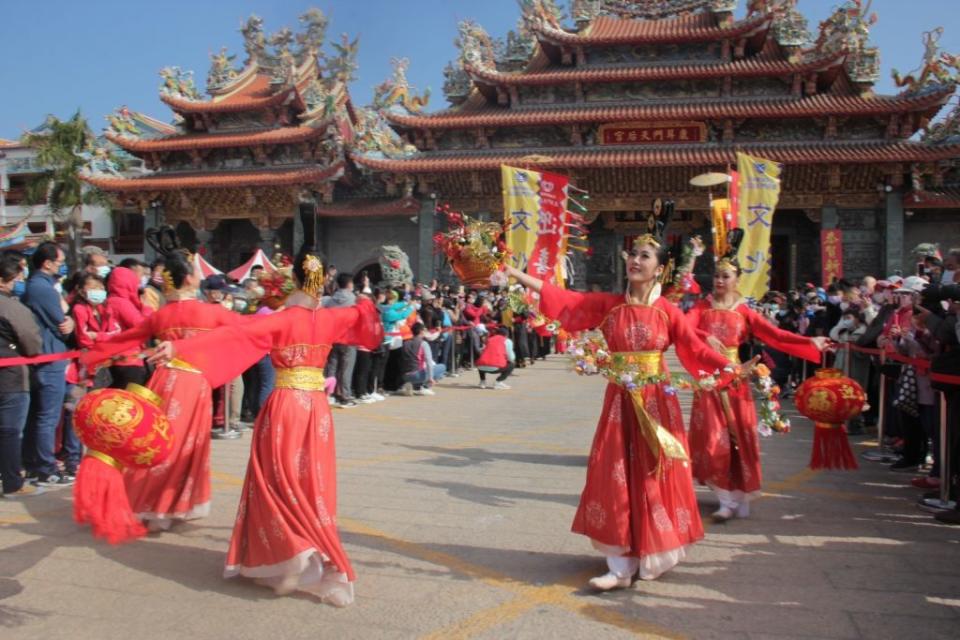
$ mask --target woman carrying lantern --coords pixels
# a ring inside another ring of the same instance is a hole
[[[702,484],[709,486],[718,497],[720,508],[711,515],[714,521],[724,522],[734,517],[748,517],[750,500],[759,495],[761,482],[757,413],[749,386],[744,382],[724,389],[698,390],[694,396],[689,435],[694,477]],[[688,320],[703,340],[732,363],[739,363],[738,348],[752,337],[784,353],[818,363],[822,360],[820,353],[828,344],[827,337],[810,338],[780,330],[750,308],[737,289],[741,272],[736,255],[744,234],[743,229],[733,229],[727,235],[728,250],[716,264],[711,297],[700,301],[688,312]]]
[[[162,398],[162,407],[170,422],[174,436],[172,453],[164,463],[148,469],[128,469],[125,474],[125,482],[132,509],[151,531],[168,530],[173,522],[201,518],[209,514],[211,491],[210,468],[210,443],[212,418],[211,389],[199,371],[183,360],[174,360],[157,369],[147,384],[148,388]],[[141,345],[150,339],[165,340],[183,339],[222,326],[228,326],[250,321],[218,305],[205,304],[195,297],[201,279],[183,253],[177,252],[175,242],[166,236],[162,242],[167,257],[163,274],[166,305],[143,321],[140,325],[94,345],[80,359],[88,369],[114,356],[139,350]]]
[[[661,284],[669,259],[663,235],[664,221],[650,227],[659,228],[657,235],[647,233],[636,238],[629,253],[624,252],[628,284],[626,294],[571,292],[507,266],[507,272],[525,286],[540,293],[540,310],[546,317],[557,320],[568,332],[600,328],[613,358],[631,370],[631,383],[608,384],[587,468],[587,478],[571,530],[589,537],[594,547],[606,556],[609,573],[590,579],[590,587],[600,590],[628,587],[636,575],[645,580],[655,579],[683,559],[686,547],[704,537],[691,476],[682,415],[675,391],[671,388],[663,354],[672,343],[685,369],[695,375],[706,375],[735,367],[701,341],[678,308],[661,296]],[[669,216],[672,202],[663,207]]]
[[[255,422],[249,463],[225,567],[225,578],[243,574],[283,594],[298,590],[307,591],[338,607],[352,603],[355,575],[341,543],[336,524],[336,482],[333,423],[324,388],[323,369],[332,344],[349,344],[375,350],[383,341],[383,329],[377,309],[369,299],[362,296],[354,307],[320,308],[324,273],[319,259],[301,249],[292,270],[301,289],[290,295],[283,310],[242,326],[224,327],[190,339],[160,344],[152,360],[161,362],[177,356],[201,370],[212,388],[224,384],[269,352],[276,371],[275,386]]]

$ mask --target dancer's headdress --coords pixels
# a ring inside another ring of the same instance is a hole
[[[166,259],[176,257],[180,257],[189,263],[193,260],[193,254],[181,247],[174,228],[168,224],[158,228],[150,228],[145,231],[145,237],[148,243],[155,251]],[[162,271],[163,285],[163,293],[168,296],[176,290],[172,275],[166,268]]]
[[[740,273],[740,266],[737,259],[737,254],[740,246],[744,238],[745,234],[743,229],[738,228],[728,231],[726,236],[727,252],[722,256],[718,260],[715,267],[717,271],[726,270],[731,270],[738,274]]]
[[[322,292],[324,284],[324,271],[320,259],[316,256],[308,253],[305,257],[302,265],[305,277],[301,287],[304,292],[314,297],[318,297]]]
[[[663,200],[659,198],[653,202],[652,212],[647,217],[647,228],[646,232],[636,237],[633,242],[634,247],[649,244],[659,248],[666,245],[666,231],[674,212],[674,202],[671,200]]]

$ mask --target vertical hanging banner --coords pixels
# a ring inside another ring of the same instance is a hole
[[[737,152],[739,182],[739,226],[746,232],[737,257],[743,273],[740,282],[740,291],[744,296],[758,300],[769,290],[770,269],[769,254],[773,219],[780,192],[781,165],[772,161]]]
[[[821,246],[822,278],[823,286],[826,287],[835,281],[843,278],[843,257],[842,230],[838,229],[825,229],[821,231]]]
[[[561,263],[567,249],[568,235],[567,231],[568,215],[567,209],[569,178],[562,175],[518,168],[502,165],[502,178],[505,218],[507,222],[506,242],[511,254],[510,260],[513,266],[535,277],[562,285],[563,279]]]

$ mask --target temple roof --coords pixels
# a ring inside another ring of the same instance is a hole
[[[737,151],[753,154],[788,164],[899,162],[919,162],[941,160],[960,156],[960,144],[936,147],[909,141],[805,141],[801,142],[739,144],[735,145],[698,144],[618,147],[602,146],[556,149],[488,150],[473,152],[433,152],[421,154],[413,158],[393,160],[350,154],[354,162],[369,169],[410,173],[449,172],[468,170],[495,170],[502,164],[520,165],[532,164],[541,169],[562,169],[723,165],[735,163]]]
[[[274,129],[236,133],[184,134],[148,139],[132,138],[109,132],[105,134],[107,139],[126,150],[137,153],[174,151],[178,150],[223,148],[296,143],[320,137],[325,134],[325,125],[333,121],[328,120],[312,126],[297,126]]]
[[[708,63],[668,64],[621,67],[602,67],[555,69],[532,72],[508,73],[465,64],[463,69],[477,80],[497,85],[552,85],[576,82],[591,83],[712,78],[780,76],[817,71],[841,64],[845,56],[841,51],[794,62],[781,57],[760,56],[729,62]]]
[[[264,74],[253,74],[248,81],[230,93],[216,96],[209,100],[193,100],[183,97],[165,93],[161,93],[160,99],[181,114],[203,113],[227,113],[259,110],[283,104],[289,100],[301,108],[305,108],[296,86],[287,86],[277,91],[271,84],[271,76]]]
[[[111,177],[103,174],[98,175],[82,176],[84,180],[105,191],[115,193],[170,191],[184,189],[220,189],[271,186],[295,186],[325,182],[339,178],[342,174],[344,167],[342,161],[325,167],[300,167],[292,169],[282,169],[251,171],[226,171],[218,173],[155,173],[144,177],[134,178]]]
[[[531,28],[538,37],[548,42],[563,45],[606,45],[627,44],[705,42],[746,36],[770,27],[771,17],[765,14],[759,14],[728,24],[719,24],[715,15],[709,12],[698,12],[676,17],[651,20],[639,20],[605,16],[596,17],[582,32],[570,32],[544,22],[534,24]]]
[[[509,109],[491,106],[472,108],[453,109],[422,116],[385,111],[385,117],[395,125],[407,128],[440,129],[494,126],[522,126],[647,120],[652,121],[684,119],[744,118],[823,117],[830,115],[881,115],[902,112],[922,112],[938,110],[952,95],[955,87],[948,85],[939,90],[916,96],[870,96],[819,94],[802,98],[763,98],[691,99],[673,102],[622,103],[610,105],[562,105],[545,107]]]

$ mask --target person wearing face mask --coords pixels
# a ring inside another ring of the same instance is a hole
[[[105,303],[106,309],[114,318],[123,332],[139,326],[153,314],[153,309],[143,303],[139,294],[141,277],[129,267],[119,266],[111,272],[107,285],[107,299]],[[110,369],[112,380],[111,387],[123,389],[128,383],[145,384],[147,373],[142,358],[129,356],[112,365]]]
[[[235,439],[241,437],[240,420],[242,409],[243,384],[241,376],[238,380],[234,380],[228,385],[230,393],[226,393],[227,389],[223,386],[213,389],[213,405],[214,409],[212,438],[217,439]],[[233,312],[233,296],[229,289],[229,285],[225,276],[221,274],[214,274],[203,281],[202,286],[203,296],[209,305],[219,307],[223,310]]]
[[[21,475],[22,456],[21,445],[22,435],[27,419],[30,402],[30,383],[28,366],[0,367],[0,477],[4,498],[30,497],[41,492],[38,488],[25,483]],[[7,255],[0,258],[0,358],[27,357],[38,355],[43,347],[40,331],[31,312],[12,295],[16,282],[22,282],[22,269],[19,258]]]
[[[714,522],[725,522],[735,517],[742,518],[749,516],[751,501],[761,494],[761,468],[758,433],[758,420],[750,385],[742,384],[734,388],[695,391],[691,413],[689,436],[693,475],[700,483],[709,487],[718,498],[719,507],[712,515]],[[825,337],[805,337],[778,329],[770,321],[753,311],[738,290],[741,269],[736,255],[744,235],[743,229],[734,229],[727,234],[728,252],[716,263],[713,284],[713,293],[708,299],[699,301],[686,316],[702,340],[733,363],[739,364],[739,347],[752,340],[757,340],[780,352],[818,364],[830,341]]]
[[[203,517],[209,513],[210,491],[209,458],[212,421],[212,391],[201,374],[185,362],[173,361],[157,369],[145,385],[162,397],[164,410],[170,421],[170,430],[177,435],[171,455],[160,474],[156,468],[126,471],[125,482],[133,511],[154,530],[167,530],[174,521]],[[243,316],[226,310],[219,304],[208,304],[197,299],[196,295],[200,282],[191,262],[178,252],[165,259],[164,294],[168,302],[161,310],[124,332],[94,343],[80,360],[88,369],[112,357],[140,349],[142,344],[152,339],[171,340],[190,337],[221,326],[231,326],[250,321]]]
[[[83,247],[82,252],[83,257],[82,272],[96,275],[105,280],[109,274],[111,269],[107,253],[103,249],[92,245]]]
[[[673,344],[682,366],[695,377],[734,368],[728,359],[705,344],[677,307],[660,295],[662,278],[669,259],[668,245],[661,227],[656,235],[648,233],[635,238],[629,253],[623,252],[627,276],[626,294],[577,292],[559,288],[508,265],[505,272],[527,288],[540,293],[540,310],[546,318],[558,321],[568,331],[602,330],[610,351],[634,362],[640,384],[609,382],[587,465],[586,482],[571,530],[589,537],[594,547],[606,557],[607,573],[589,580],[590,588],[602,591],[629,587],[635,575],[650,581],[674,567],[685,556],[686,548],[704,536],[687,456],[686,435],[678,399],[662,376],[664,369],[663,352]],[[653,437],[656,447],[642,435],[653,430],[662,435]],[[667,219],[673,206],[663,207]]]
[[[23,443],[24,462],[28,475],[35,478],[38,484],[52,486],[70,485],[75,479],[59,472],[54,453],[56,429],[61,417],[66,391],[66,360],[33,366],[31,406]],[[67,341],[74,330],[74,321],[64,313],[64,302],[57,290],[65,264],[65,254],[53,241],[39,244],[31,258],[33,269],[22,300],[33,313],[41,332],[44,354],[57,354],[67,351]]]

